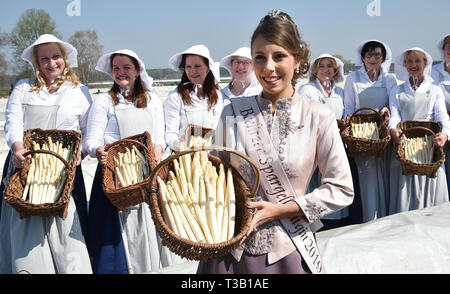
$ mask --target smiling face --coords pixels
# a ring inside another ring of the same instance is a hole
[[[130,87],[132,93],[134,88],[134,84],[136,79],[139,74],[139,69],[136,68],[132,60],[129,56],[123,55],[115,55],[112,61],[112,71],[114,80],[116,84],[123,88]]]
[[[426,60],[426,56],[421,52],[416,51],[412,51],[408,53],[407,53],[405,57],[405,65],[408,72],[410,76],[416,76],[420,79],[424,77],[423,76],[424,70],[427,64]]]
[[[334,65],[331,59],[329,58],[322,58],[319,63],[317,73],[317,77],[322,83],[328,81],[333,81],[333,77],[335,76],[336,72]]]
[[[374,70],[379,71],[384,60],[383,57],[383,53],[381,48],[380,47],[376,47],[371,51],[367,52],[364,56],[364,64],[367,72],[372,71]]]
[[[263,95],[264,97],[273,101],[283,98],[291,97],[293,93],[293,89],[292,82],[295,69],[299,67],[299,62],[295,60],[294,56],[284,48],[268,41],[260,35],[254,40],[252,48],[252,54],[254,62],[254,71],[257,78],[263,88]]]
[[[49,84],[53,81],[57,79],[58,77],[63,75],[66,64],[64,54],[60,47],[59,47],[57,43],[47,43],[45,44],[38,45],[36,53],[36,60],[39,70],[45,79],[46,83]]]
[[[444,50],[443,48],[444,55],[446,62],[446,63],[450,63],[450,39],[449,37],[449,41],[445,43]]]
[[[231,65],[233,79],[243,81],[248,80],[250,79],[250,75],[253,70],[252,60],[249,59],[244,57],[236,56],[232,58]]]
[[[204,82],[206,77],[209,70],[209,66],[207,65],[202,57],[198,55],[187,55],[185,61],[185,65],[184,69],[187,76],[190,82],[194,84],[199,84],[203,85]]]

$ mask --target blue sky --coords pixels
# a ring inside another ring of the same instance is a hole
[[[104,46],[104,53],[124,48],[133,49],[144,61],[147,68],[166,68],[170,57],[192,45],[203,43],[210,49],[213,59],[217,61],[242,46],[249,46],[251,34],[262,17],[271,9],[276,8],[289,13],[298,25],[303,38],[310,46],[312,59],[322,53],[340,54],[354,62],[356,47],[363,41],[369,39],[379,39],[388,44],[396,57],[402,50],[412,47],[421,47],[430,53],[434,59],[441,59],[435,46],[440,37],[450,32],[450,0],[330,0],[310,1],[302,0],[283,0],[279,1],[267,0],[160,0],[156,1],[142,0],[78,0],[81,7],[80,16],[67,16],[66,7],[74,0],[3,0],[0,12],[0,32],[9,32],[15,25],[24,11],[29,8],[45,9],[56,23],[58,31],[65,41],[78,30],[93,29],[97,31],[100,41]],[[366,9],[370,3],[380,3],[380,16],[368,16]]]

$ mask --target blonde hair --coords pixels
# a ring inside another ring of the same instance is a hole
[[[336,62],[334,58],[328,57],[324,57],[322,58],[316,59],[313,64],[311,70],[311,74],[309,78],[309,81],[312,82],[317,78],[317,73],[319,69],[320,62],[324,59],[329,59],[332,64],[334,71],[335,69],[335,73],[333,76],[333,81],[338,82],[342,81],[343,79],[339,70],[339,67]]]
[[[410,50],[406,51],[406,52],[404,56],[404,62],[406,65],[406,59],[409,54],[414,53],[416,54],[425,61],[425,64],[428,64],[428,61],[426,56],[424,52],[417,50]]]
[[[65,48],[59,43],[55,43],[61,51],[65,62],[65,66],[62,77],[56,84],[49,86],[56,91],[57,91],[64,82],[67,81],[71,82],[75,88],[80,85],[78,78],[71,68],[69,63],[67,59],[67,54]],[[45,78],[39,69],[38,58],[37,54],[38,48],[41,44],[33,47],[33,62],[35,70],[35,76],[34,85],[30,91],[36,91],[38,92],[43,89],[43,88],[46,83]]]

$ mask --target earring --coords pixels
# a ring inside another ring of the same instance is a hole
[[[295,71],[296,74],[299,74],[300,73],[300,69],[298,68],[296,68]]]

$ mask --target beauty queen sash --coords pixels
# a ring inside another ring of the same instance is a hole
[[[264,120],[256,100],[256,96],[243,98],[231,99],[233,108],[236,115],[238,134],[245,144],[245,149],[247,153],[256,163],[260,172],[260,185],[268,200],[273,203],[283,204],[295,200],[296,194],[282,166],[277,153],[273,145]],[[307,222],[300,216],[280,219],[281,223],[313,274],[326,273],[323,265],[315,238]]]

